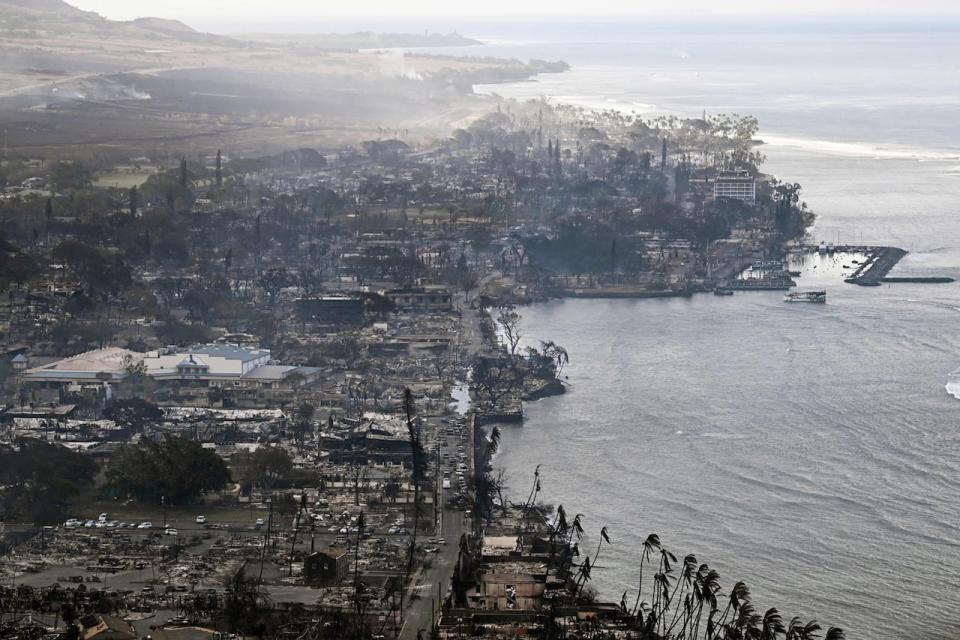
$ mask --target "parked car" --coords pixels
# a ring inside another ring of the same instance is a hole
[[[195,520],[197,524],[201,524],[201,525],[206,523],[206,517],[203,515],[198,515]]]
[[[172,528],[168,527],[164,532],[164,535],[171,536],[178,536],[179,534],[178,530],[176,528]]]
[[[153,525],[152,524],[152,523],[148,521],[145,521],[136,526],[139,529],[151,529]]]

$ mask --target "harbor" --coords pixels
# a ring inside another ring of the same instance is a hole
[[[803,244],[795,246],[790,252],[794,254],[843,255],[851,255],[864,256],[861,260],[851,261],[857,267],[850,275],[844,277],[844,282],[860,286],[875,287],[882,284],[911,283],[941,284],[955,282],[954,278],[943,276],[907,276],[893,277],[887,276],[909,252],[898,247],[886,246],[837,245],[822,243],[818,245]]]

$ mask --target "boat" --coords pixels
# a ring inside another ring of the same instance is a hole
[[[784,302],[799,302],[822,303],[826,303],[826,291],[821,290],[819,291],[813,291],[791,292],[787,293],[784,297]]]
[[[784,265],[783,261],[777,260],[762,260],[753,263],[751,266],[751,270],[760,271],[784,271]]]
[[[728,288],[720,286],[717,286],[714,290],[714,295],[719,296],[730,296],[734,295],[734,291]]]

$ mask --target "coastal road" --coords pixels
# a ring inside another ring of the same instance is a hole
[[[441,489],[439,504],[440,524],[438,537],[445,539],[445,544],[435,545],[438,549],[437,553],[428,555],[430,566],[421,571],[409,593],[416,593],[418,598],[407,603],[403,626],[399,635],[400,640],[417,640],[418,631],[422,630],[424,638],[429,638],[433,613],[439,609],[441,599],[448,589],[458,557],[460,537],[468,530],[469,524],[461,510],[445,510],[446,500],[455,495],[458,487],[457,481],[454,477],[452,489]],[[457,436],[440,437],[441,447],[441,453],[449,454],[450,460],[441,464],[441,470],[451,470],[451,476],[455,476],[453,470],[456,464],[456,448],[460,440]],[[473,457],[473,444],[472,420],[468,420],[463,429],[468,436],[464,444],[468,468],[467,479],[472,475]]]
[[[453,488],[440,491],[439,510],[441,521],[439,537],[445,538],[446,544],[438,545],[439,551],[432,557],[430,567],[422,571],[409,593],[416,592],[419,597],[406,605],[404,622],[399,635],[399,640],[417,640],[418,632],[422,631],[422,638],[430,638],[432,612],[439,610],[438,586],[441,598],[449,587],[458,558],[460,537],[469,530],[469,522],[461,510],[445,510],[446,500],[456,494],[457,484],[453,484]],[[459,347],[471,357],[484,349],[478,311],[471,308],[465,296],[461,293],[456,296],[457,305],[461,309],[460,338]],[[464,449],[468,454],[465,459],[468,466],[466,477],[473,477],[475,442],[471,419],[464,428],[468,436]],[[449,437],[449,444],[442,445],[441,453],[449,453],[451,461],[443,463],[441,470],[455,466],[457,438]],[[488,282],[502,275],[495,271],[482,278],[470,296],[473,300]]]
[[[400,640],[416,640],[418,631],[423,630],[423,638],[430,638],[431,616],[433,612],[439,609],[441,596],[446,593],[457,561],[460,537],[465,530],[463,511],[444,511],[442,515],[442,537],[446,539],[446,545],[439,545],[439,551],[432,555],[430,567],[423,571],[409,593],[416,593],[419,597],[407,604],[404,623],[399,636]]]

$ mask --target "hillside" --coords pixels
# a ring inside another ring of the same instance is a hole
[[[451,126],[489,108],[489,99],[473,95],[472,84],[522,79],[565,68],[538,62],[404,54],[397,46],[466,45],[476,42],[459,35],[358,34],[280,37],[246,40],[201,33],[176,20],[142,18],[123,23],[79,10],[60,0],[0,0],[0,126],[6,130],[7,150],[33,158],[97,153],[154,155],[159,148],[230,148],[234,151],[297,148],[308,140],[352,142],[383,130],[411,131],[420,136],[445,135]]]

